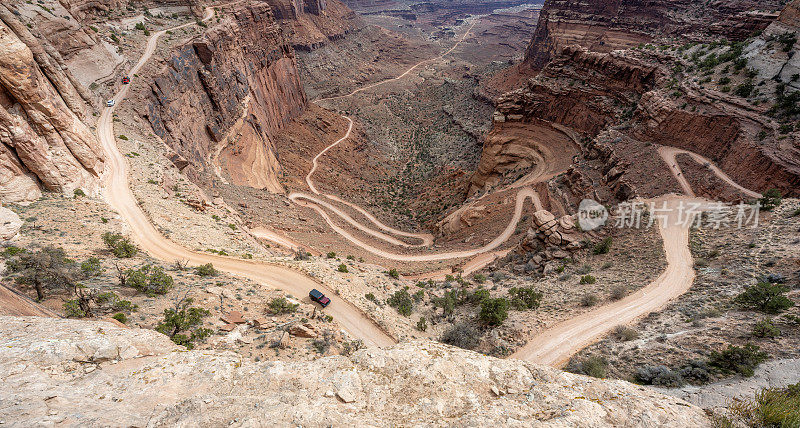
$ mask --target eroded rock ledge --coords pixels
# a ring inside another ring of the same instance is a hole
[[[680,400],[622,381],[605,381],[572,374],[516,360],[502,360],[428,341],[403,343],[387,349],[369,348],[355,353],[352,357],[336,356],[309,362],[250,362],[231,352],[184,351],[155,331],[121,328],[109,323],[34,317],[0,317],[0,373],[4,386],[0,392],[0,415],[6,423],[29,426],[55,423],[86,426],[172,426],[188,424],[202,426],[234,425],[239,426],[285,425],[322,426],[404,425],[509,426],[703,426],[708,423],[701,410]]]

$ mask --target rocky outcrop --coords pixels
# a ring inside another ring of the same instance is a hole
[[[308,362],[250,362],[231,352],[201,351],[182,351],[164,336],[154,331],[122,328],[110,323],[31,317],[0,317],[0,373],[5,383],[1,393],[5,424],[26,426],[50,424],[93,426],[174,426],[187,425],[216,426],[235,422],[240,425],[379,426],[413,425],[504,426],[705,426],[709,423],[701,409],[641,386],[621,381],[607,381],[571,374],[517,360],[501,360],[432,342],[408,342],[386,349],[370,348],[361,350],[349,357],[331,356]]]
[[[295,50],[312,51],[328,43],[339,39],[365,26],[363,20],[354,12],[339,0],[267,0],[275,12],[275,16]]]
[[[782,2],[773,0],[767,1],[743,0],[708,2],[698,2],[691,0],[658,0],[654,1],[636,0],[601,0],[588,2],[580,0],[547,0],[544,5],[534,37],[526,53],[525,62],[540,70],[567,45],[577,44],[596,52],[610,52],[616,49],[628,48],[663,37],[678,37],[697,40],[702,40],[712,37],[725,37],[732,40],[742,40],[756,31],[764,29],[777,15],[772,13],[782,7]]]
[[[233,10],[201,37],[180,47],[168,62],[162,73],[154,78],[145,115],[155,131],[177,154],[188,160],[191,165],[183,171],[196,181],[215,170],[217,163],[233,183],[278,192],[282,190],[278,177],[280,168],[273,141],[275,133],[303,112],[308,104],[298,76],[294,51],[282,34],[271,8],[267,2],[254,1],[233,5]]]
[[[17,214],[6,207],[0,206],[0,243],[8,242],[14,239],[22,226],[23,222]]]
[[[47,43],[31,34],[27,26],[5,5],[0,5],[0,179],[0,200],[7,202],[27,202],[39,197],[39,185],[48,190],[69,193],[80,187],[87,193],[96,193],[99,189],[98,177],[103,172],[104,154],[94,135],[81,120],[87,113],[86,97],[80,85],[68,72],[58,52]]]

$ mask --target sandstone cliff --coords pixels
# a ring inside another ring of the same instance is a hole
[[[47,39],[31,32],[32,21],[13,6],[2,4],[0,8],[0,202],[27,202],[39,197],[40,186],[48,190],[70,193],[78,187],[89,193],[96,193],[99,188],[98,176],[103,172],[104,155],[95,137],[81,119],[87,117],[89,96],[68,70],[59,50],[53,47]]]
[[[765,1],[743,0],[730,1],[698,2],[691,0],[603,0],[587,2],[580,0],[546,0],[533,40],[526,52],[525,62],[537,69],[541,69],[565,46],[577,44],[599,52],[609,52],[614,49],[627,48],[650,42],[658,38],[673,37],[704,40],[711,34],[717,37],[726,37],[733,40],[741,40],[759,30],[763,29],[777,16],[773,12],[781,8],[784,2],[773,0]]]
[[[278,192],[282,190],[278,180],[280,168],[273,142],[275,133],[303,112],[308,104],[298,76],[294,52],[289,42],[283,35],[269,4],[260,0],[238,4],[200,38],[178,48],[161,73],[154,77],[145,114],[157,134],[180,155],[189,160],[191,167],[185,172],[195,179],[201,179],[220,165],[223,172],[233,183]]]
[[[276,18],[284,30],[292,45],[296,50],[310,51],[318,48],[334,40],[340,39],[350,33],[364,27],[365,23],[359,16],[339,0],[267,0],[275,13]]]
[[[164,336],[153,331],[121,328],[109,323],[30,317],[0,317],[0,376],[4,381],[0,414],[4,422],[16,425],[62,424],[88,426],[173,426],[180,425],[291,426],[412,426],[574,426],[589,427],[620,426],[705,426],[709,423],[701,410],[680,400],[622,381],[607,381],[574,375],[516,360],[501,360],[431,342],[404,343],[387,349],[367,348],[349,357],[339,356],[322,358],[312,362],[250,362],[231,352],[181,350]]]

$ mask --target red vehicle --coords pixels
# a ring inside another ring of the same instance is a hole
[[[130,78],[127,76],[126,76],[122,78],[122,83],[125,84],[129,84],[130,82]]]
[[[331,300],[322,293],[316,289],[312,289],[309,293],[309,296],[311,300],[316,302],[320,304],[323,308],[328,306],[330,304]]]

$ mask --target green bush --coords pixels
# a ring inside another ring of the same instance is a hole
[[[487,279],[485,275],[481,274],[475,274],[474,276],[473,274],[473,279],[477,284],[481,284],[485,283],[486,279]],[[800,209],[798,209],[798,212],[800,212]]]
[[[781,333],[780,329],[774,325],[771,319],[763,319],[755,324],[752,332],[753,336],[761,338],[773,338],[778,337]]]
[[[172,277],[165,272],[163,268],[149,265],[145,265],[137,269],[129,269],[126,273],[125,285],[133,288],[140,292],[145,294],[150,297],[167,294],[171,290],[174,285],[174,281]]]
[[[81,307],[77,299],[73,299],[63,302],[63,308],[65,316],[69,318],[82,318],[86,316],[86,314]]]
[[[620,285],[613,288],[610,296],[612,300],[621,300],[627,295],[628,291],[627,287],[623,285]]]
[[[371,292],[365,294],[365,298],[369,300],[374,302],[377,300],[375,295]]]
[[[776,189],[770,189],[763,193],[761,198],[759,200],[762,209],[769,211],[777,207],[781,204],[782,200],[782,196],[781,192]]]
[[[174,309],[164,309],[164,320],[154,329],[157,331],[168,336],[176,344],[185,346],[189,349],[193,348],[195,342],[207,338],[212,332],[210,329],[202,328],[202,319],[210,314],[207,309],[191,307],[192,299],[188,298],[178,303]]]
[[[337,270],[342,273],[349,273],[347,265],[342,263],[338,266]]]
[[[683,377],[680,372],[674,371],[663,365],[639,367],[636,371],[634,377],[637,382],[646,385],[652,385],[664,387],[677,387],[682,386],[685,382]]]
[[[500,297],[502,298],[493,298],[485,299],[481,304],[481,308],[478,317],[480,321],[487,325],[494,326],[501,326],[508,316],[508,309],[510,305],[508,299]]]
[[[146,29],[146,28],[143,22],[139,22],[135,24],[135,29],[141,31]]]
[[[37,300],[41,301],[45,296],[45,291],[71,289],[75,285],[78,273],[74,262],[67,257],[65,252],[62,248],[46,247],[35,252],[18,251],[14,257],[6,261],[6,277],[12,279],[19,284],[27,285],[33,287],[37,294]]]
[[[423,331],[423,332],[427,330],[427,322],[425,317],[423,315],[418,321],[416,325],[416,327],[419,331]]]
[[[452,290],[444,293],[443,297],[434,297],[432,301],[434,305],[434,308],[442,308],[444,317],[445,316],[451,315],[454,311],[459,302],[459,292],[456,290]]]
[[[729,345],[726,349],[720,352],[716,351],[712,352],[708,362],[709,366],[716,369],[724,374],[739,374],[746,377],[752,376],[756,367],[768,358],[768,354],[760,350],[758,346],[749,343],[742,347],[733,345]]]
[[[102,266],[100,259],[96,257],[91,257],[85,261],[81,263],[80,268],[81,271],[86,278],[91,278],[96,277],[102,274],[105,270]]]
[[[75,188],[73,192],[75,198],[81,197],[85,197],[86,196],[85,192],[81,189],[79,188]]]
[[[22,253],[26,252],[26,250],[22,248],[14,246],[7,246],[9,247],[5,247],[1,252],[0,250],[0,255],[4,258],[10,258]]]
[[[105,232],[102,236],[102,239],[113,255],[119,258],[132,258],[138,253],[138,249],[129,239],[118,233]]]
[[[269,302],[267,311],[271,314],[276,315],[281,315],[296,312],[300,305],[298,304],[293,304],[283,297],[274,298]]]
[[[470,295],[466,298],[466,302],[472,305],[479,305],[485,300],[491,297],[489,290],[479,287]]]
[[[399,273],[396,268],[391,268],[387,273],[389,276],[395,279],[398,279],[399,277]]]
[[[123,324],[126,324],[128,320],[127,316],[124,313],[120,312],[113,315],[112,318],[118,321]]]
[[[387,299],[387,304],[392,307],[396,309],[401,315],[408,317],[412,313],[413,307],[413,302],[411,297],[408,291],[408,287],[404,287],[402,290],[398,290]]]
[[[742,308],[761,312],[769,314],[776,314],[794,306],[794,302],[784,295],[790,288],[780,284],[772,284],[768,282],[761,282],[748,288],[734,299],[734,302],[738,304]]]
[[[198,266],[194,269],[196,274],[203,277],[216,276],[220,273],[214,268],[212,263],[208,263],[203,265]]]
[[[336,258],[336,253],[334,252],[328,252],[326,256],[327,256],[328,259],[331,259]]]
[[[566,369],[573,373],[581,374],[597,378],[606,378],[608,367],[608,363],[605,358],[598,356],[593,356],[580,360],[573,358],[568,365]]]
[[[583,285],[584,284],[592,284],[596,283],[596,279],[594,276],[590,275],[582,275],[580,279],[579,283]]]
[[[598,255],[606,254],[610,251],[613,241],[611,237],[607,237],[595,245],[593,250],[593,254]]]
[[[518,288],[511,288],[509,291],[510,303],[513,308],[517,310],[533,310],[539,308],[543,294],[532,287],[522,287]]]

